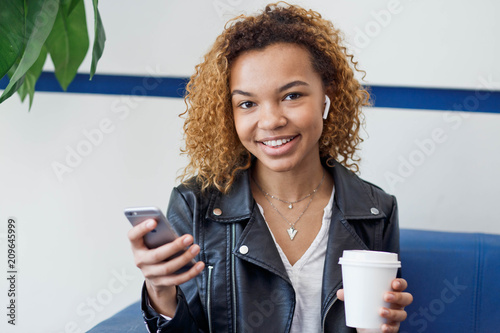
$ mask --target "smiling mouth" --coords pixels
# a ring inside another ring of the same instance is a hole
[[[276,140],[262,141],[263,144],[269,147],[276,148],[280,147],[293,140],[296,137],[290,137],[292,138],[280,139]]]

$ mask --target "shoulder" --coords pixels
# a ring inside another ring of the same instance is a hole
[[[362,180],[370,190],[372,194],[381,210],[385,213],[387,217],[391,218],[396,214],[397,216],[397,208],[398,204],[395,196],[386,192],[380,187],[365,180]]]
[[[174,229],[179,234],[193,233],[194,226],[202,221],[209,203],[209,199],[194,178],[173,188],[171,193],[167,211],[167,217]]]
[[[387,192],[379,186],[368,181],[363,179],[360,177],[356,175],[365,185],[368,188],[372,195],[382,201],[392,202],[396,200],[395,196]]]
[[[226,222],[240,220],[251,215],[253,204],[253,198],[250,187],[248,172],[245,169],[236,176],[229,192],[225,194],[213,187],[202,190],[200,182],[195,179],[191,179],[176,187],[173,191],[171,197],[170,206],[181,204],[188,208],[192,212],[203,216],[213,221]],[[213,213],[220,210],[222,213]]]
[[[186,202],[189,206],[193,207],[197,202],[202,201],[208,201],[210,197],[214,190],[211,188],[203,190],[201,184],[196,177],[192,177],[179,185],[173,188],[170,201],[170,204],[175,203],[182,201]]]
[[[394,196],[387,193],[380,187],[372,183],[361,178],[356,174],[339,163],[337,161],[330,169],[334,177],[336,191],[338,191],[338,203],[347,216],[366,216],[379,215],[372,212],[382,212],[386,215],[391,215],[392,211],[396,205],[396,200]]]

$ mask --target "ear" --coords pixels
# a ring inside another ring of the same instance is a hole
[[[329,95],[325,95],[325,108],[323,114],[323,119],[327,119],[327,118],[329,111],[331,102],[329,97],[327,96]]]

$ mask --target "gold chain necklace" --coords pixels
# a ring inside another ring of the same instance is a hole
[[[292,223],[283,215],[271,201],[268,197],[273,197],[263,190],[252,176],[252,179],[261,192],[263,193],[266,200],[277,213],[287,222],[290,227],[287,230],[289,236],[292,241],[295,237],[298,231],[294,227],[295,225],[301,218],[305,213],[313,200],[314,196],[323,182],[325,177],[325,173],[323,169],[323,176],[321,181],[319,184],[312,192],[302,199],[300,201],[304,200],[305,198],[310,197],[308,204],[296,220]],[[282,200],[275,198],[283,202],[288,202],[283,200]]]
[[[259,190],[264,194],[266,198],[269,197],[287,204],[289,209],[292,209],[294,204],[298,203],[306,199],[318,191],[319,188],[322,184],[325,177],[325,173],[323,169],[323,175],[322,179],[319,184],[312,192],[301,198],[295,201],[288,201],[280,198],[267,192],[260,187],[260,186],[255,180],[252,175],[252,178],[254,181]]]

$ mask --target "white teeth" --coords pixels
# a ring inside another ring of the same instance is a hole
[[[275,147],[280,146],[291,141],[293,139],[291,138],[287,139],[280,139],[276,140],[264,141],[263,143],[267,146]]]

